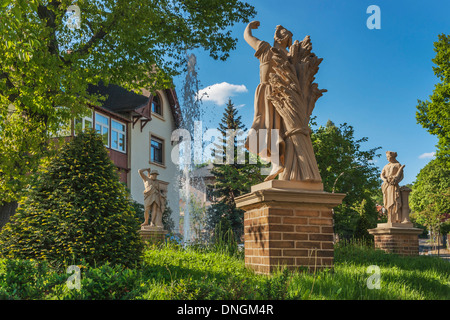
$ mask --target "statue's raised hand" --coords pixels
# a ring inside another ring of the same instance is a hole
[[[254,21],[250,22],[248,26],[249,26],[250,29],[258,29],[259,25],[260,27],[260,22],[258,21]]]

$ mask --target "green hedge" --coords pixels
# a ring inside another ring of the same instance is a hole
[[[140,225],[126,189],[119,181],[117,170],[108,155],[100,136],[93,131],[88,131],[79,134],[70,142],[62,146],[58,155],[43,169],[36,176],[31,186],[26,191],[26,197],[21,200],[17,212],[0,232],[0,252],[4,257],[14,259],[34,259],[47,261],[55,267],[86,262],[91,265],[109,263],[132,266],[141,259],[143,244],[138,232]]]

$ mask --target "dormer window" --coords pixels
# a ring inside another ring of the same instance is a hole
[[[160,116],[162,116],[163,115],[162,110],[162,105],[161,100],[159,96],[159,94],[157,94],[153,96],[151,109],[152,113],[156,114]]]

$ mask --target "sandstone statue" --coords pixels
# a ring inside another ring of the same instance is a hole
[[[287,180],[317,182],[322,182],[315,157],[310,136],[309,120],[317,100],[326,90],[319,90],[317,84],[313,82],[322,60],[311,52],[312,48],[310,37],[306,36],[303,41],[296,41],[292,44],[292,33],[280,25],[276,27],[273,46],[253,36],[252,31],[260,26],[259,21],[252,21],[245,29],[244,38],[249,45],[256,51],[254,56],[260,60],[260,83],[256,89],[254,105],[254,118],[250,133],[255,134],[260,139],[264,139],[263,143],[251,143],[249,134],[245,146],[251,152],[259,155],[264,160],[272,162],[272,169],[266,180],[272,180],[278,176],[278,180]],[[279,157],[274,156],[277,152]],[[274,146],[278,150],[273,150]]]
[[[399,184],[403,179],[403,170],[406,165],[402,165],[396,160],[397,154],[396,152],[388,151],[386,153],[387,160],[390,162],[382,168],[381,177],[383,181],[382,187],[383,198],[383,202],[384,206],[387,211],[388,219],[388,223],[401,223],[403,219],[402,208],[402,201],[401,188]],[[409,204],[405,203],[405,208]]]
[[[424,230],[415,227],[409,219],[410,210],[409,203],[409,195],[412,190],[406,186],[398,186],[404,176],[404,169],[405,165],[401,165],[397,160],[397,152],[387,151],[386,156],[389,163],[384,166],[380,175],[383,182],[381,187],[383,195],[383,202],[384,208],[387,212],[388,219],[387,223],[378,223],[376,228],[368,230],[369,234],[374,236],[374,247],[389,253],[395,253],[401,255],[419,255],[419,241],[418,237]]]
[[[139,172],[140,175],[143,180],[145,188],[144,193],[144,205],[145,211],[144,216],[145,222],[140,226],[148,226],[160,228],[164,228],[162,221],[162,215],[165,209],[166,201],[166,197],[163,193],[160,182],[156,179],[159,174],[157,170],[152,171],[149,167],[148,169],[140,169]],[[151,211],[151,219],[149,223],[149,214]],[[146,170],[149,174],[143,174]]]

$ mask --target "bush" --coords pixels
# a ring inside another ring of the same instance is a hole
[[[11,299],[15,300],[34,299],[41,299],[51,292],[54,287],[65,282],[68,276],[64,274],[59,274],[55,272],[49,267],[47,263],[40,263],[34,260],[3,259],[5,260],[0,260],[0,300]]]
[[[21,200],[16,214],[0,233],[0,251],[6,258],[19,259],[35,259],[48,261],[54,266],[77,264],[81,261],[91,265],[109,263],[131,266],[141,258],[143,244],[138,232],[140,225],[135,215],[129,196],[125,188],[119,181],[116,168],[109,158],[100,136],[91,130],[80,134],[62,147],[58,155],[52,160],[47,169],[40,172],[26,192],[27,197]]]

